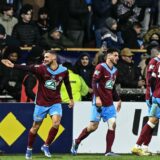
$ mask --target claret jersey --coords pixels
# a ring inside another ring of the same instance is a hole
[[[113,93],[114,85],[116,80],[117,74],[117,68],[113,66],[112,69],[105,63],[102,63],[97,65],[95,71],[93,75],[92,84],[93,89],[94,93],[93,98],[93,103],[95,103],[95,97],[99,96],[102,102],[102,105],[105,106],[109,106],[113,104]],[[116,100],[119,100],[119,96],[118,99]]]
[[[70,99],[72,99],[71,87],[69,81],[68,71],[67,68],[61,65],[60,64],[56,70],[53,70],[48,66],[41,64],[43,65],[35,66],[33,65],[29,66],[15,65],[15,68],[25,70],[27,70],[35,74],[37,77],[39,81],[38,92],[37,90],[36,100],[36,104],[42,106],[50,106],[54,104],[62,102],[61,101],[60,92],[60,88],[63,81],[64,81],[66,87],[69,95]]]

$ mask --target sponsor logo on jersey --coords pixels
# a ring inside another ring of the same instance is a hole
[[[49,80],[45,81],[45,87],[52,90],[56,90],[56,88],[57,84],[55,80]]]
[[[115,81],[111,80],[108,80],[105,85],[105,88],[108,89],[113,89],[113,88]]]

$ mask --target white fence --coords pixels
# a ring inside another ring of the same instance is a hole
[[[134,145],[136,142],[141,130],[144,117],[146,117],[147,113],[147,107],[145,103],[146,102],[123,102],[121,111],[117,114],[117,123],[116,136],[113,147],[113,151],[117,153],[130,153],[131,149]],[[107,124],[102,121],[100,124],[98,129],[87,138],[80,144],[78,152],[81,153],[103,153],[105,152],[106,144],[105,145],[106,141]],[[79,102],[75,104],[74,112],[73,125],[73,139],[77,138],[77,137],[84,127],[86,127],[89,123],[90,118],[90,114],[91,102]],[[159,127],[158,130],[157,135],[153,136],[152,140],[150,144],[150,150],[154,152],[160,150],[160,137],[158,137],[159,131]]]

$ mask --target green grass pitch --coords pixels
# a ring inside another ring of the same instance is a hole
[[[122,155],[115,157],[105,157],[104,155],[96,154],[88,154],[90,155],[84,154],[80,154],[76,156],[73,156],[69,154],[53,154],[52,158],[45,158],[44,155],[40,154],[36,155],[37,154],[33,155],[32,160],[160,160],[160,156],[156,155],[157,156],[142,156],[142,157],[131,155]],[[0,158],[0,160],[25,160],[25,159],[24,155],[1,155]]]

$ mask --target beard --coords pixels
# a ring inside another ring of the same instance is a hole
[[[117,61],[112,59],[110,59],[111,63],[114,65],[118,64],[117,63]]]
[[[47,66],[50,66],[52,63],[52,61],[47,61],[45,62],[44,60],[44,64]]]

